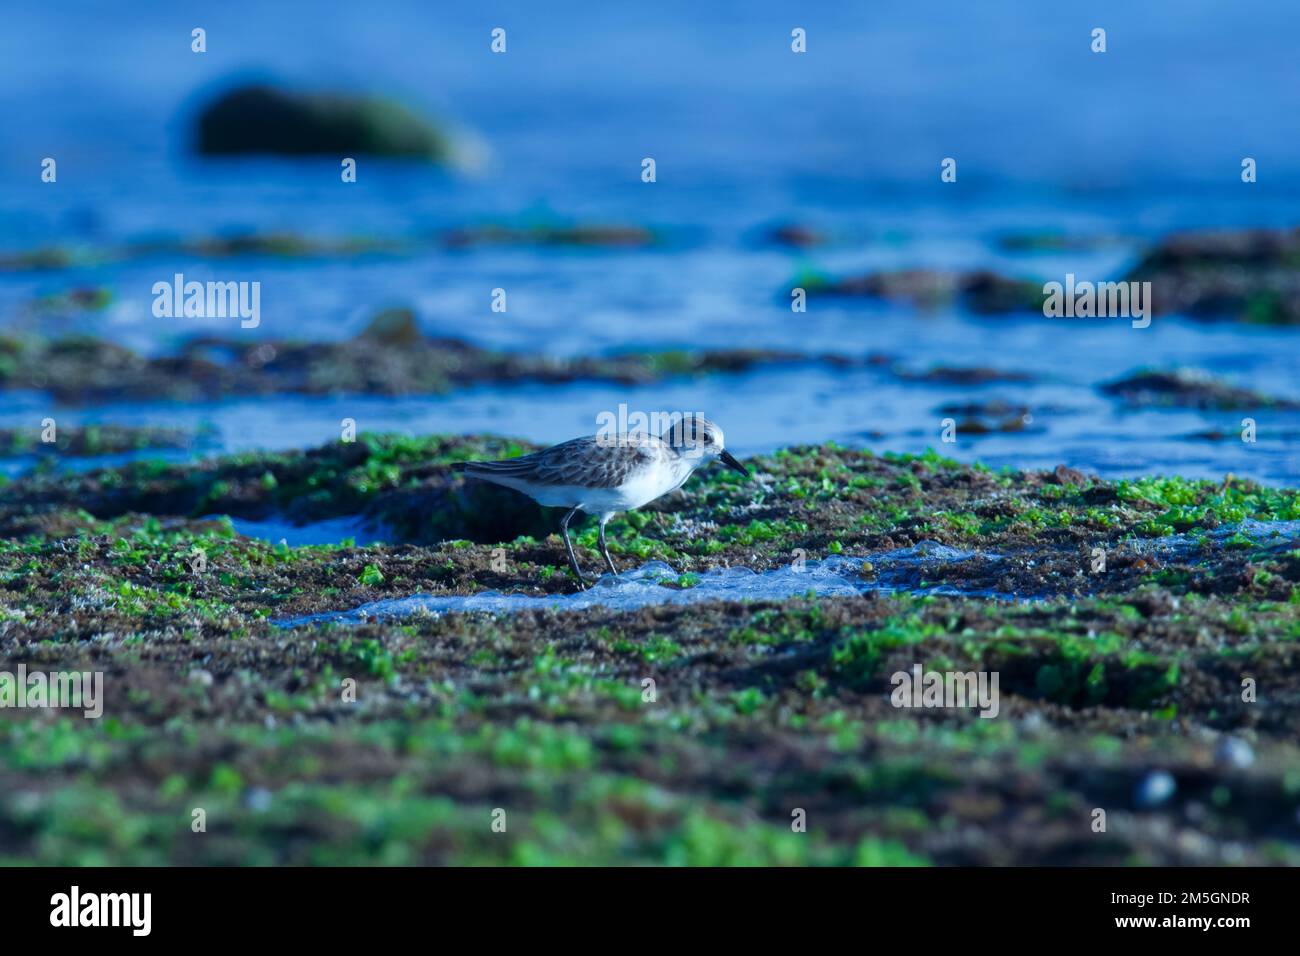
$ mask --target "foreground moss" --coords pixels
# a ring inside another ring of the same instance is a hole
[[[1099,481],[1068,471],[996,474],[929,455],[880,457],[827,445],[752,459],[756,483],[706,472],[651,510],[622,518],[610,546],[626,565],[652,556],[670,560],[690,588],[703,570],[729,563],[764,568],[834,554],[863,556],[929,539],[1011,558],[947,571],[963,587],[1034,586],[1057,596],[1027,603],[907,594],[559,612],[541,607],[511,615],[458,614],[336,627],[277,628],[270,619],[419,593],[467,593],[487,586],[544,595],[573,589],[556,536],[509,538],[507,517],[475,540],[419,530],[446,503],[478,494],[448,467],[459,459],[524,450],[500,438],[363,438],[303,453],[226,457],[197,468],[136,464],[85,475],[34,474],[0,490],[0,657],[38,670],[103,670],[106,714],[99,722],[50,712],[0,710],[0,860],[52,863],[658,863],[679,864],[1300,863],[1294,819],[1300,784],[1295,698],[1300,692],[1300,551],[1213,534],[1223,522],[1299,517],[1297,493],[1243,482]],[[254,506],[273,512],[314,494],[313,514],[351,514],[401,500],[413,516],[408,543],[294,547],[238,536],[228,522],[193,516]],[[964,709],[898,709],[890,703],[892,673],[924,669],[997,671],[1001,698],[995,720]],[[1142,788],[1153,771],[1171,773],[1176,790],[1153,805]],[[1185,533],[1186,548],[1154,553],[1145,544]],[[582,530],[582,557],[594,566],[594,529]],[[1094,546],[1109,556],[1105,572],[1090,570]],[[193,810],[205,810],[207,832],[191,831]],[[1107,810],[1107,832],[1092,830],[1097,808]]]

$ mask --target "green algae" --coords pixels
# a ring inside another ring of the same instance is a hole
[[[0,656],[48,669],[94,666],[107,672],[104,720],[0,719],[0,859],[60,864],[382,863],[937,864],[1300,862],[1295,840],[1278,836],[1292,818],[1300,761],[1291,698],[1300,669],[1300,552],[1223,547],[1208,535],[1201,550],[1158,567],[1122,547],[1147,522],[1201,528],[1238,514],[1267,520],[1291,515],[1296,492],[1239,482],[1104,481],[1054,473],[989,472],[928,455],[883,457],[830,445],[753,458],[754,484],[703,471],[676,495],[609,524],[613,553],[672,558],[674,587],[691,587],[714,562],[772,567],[833,554],[867,555],[925,540],[1035,555],[1027,580],[1081,574],[1088,591],[1031,604],[909,594],[572,612],[427,616],[346,627],[279,629],[267,619],[416,593],[468,593],[488,586],[544,595],[572,588],[550,514],[535,509],[536,534],[437,535],[428,543],[291,547],[238,535],[228,520],[196,520],[205,508],[273,512],[308,496],[311,517],[468,495],[451,463],[527,450],[503,438],[368,436],[303,452],[228,456],[194,468],[142,462],[89,474],[27,475],[0,490]],[[996,670],[1001,676],[1001,716],[987,721],[966,710],[900,710],[890,704],[891,675],[916,665],[943,670]],[[1090,833],[1090,807],[1130,808],[1132,789],[1155,762],[1179,778],[1179,795],[1158,813],[1169,826]],[[1248,774],[1213,767],[1212,740],[1228,732],[1248,738],[1259,759]],[[1215,808],[1195,846],[1175,837],[1200,798]],[[1112,557],[1105,575],[1082,571],[1095,544]],[[594,561],[595,527],[576,533],[578,548]],[[1243,678],[1258,682],[1260,705],[1242,701]],[[189,830],[194,807],[207,810],[208,833]],[[506,812],[507,832],[492,831],[493,811]]]

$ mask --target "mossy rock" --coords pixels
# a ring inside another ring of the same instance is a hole
[[[201,111],[198,121],[196,149],[202,155],[267,154],[289,156],[325,155],[335,157],[366,155],[407,158],[447,164],[452,161],[453,144],[446,134],[404,106],[388,100],[340,94],[290,92],[263,85],[251,85],[228,91]]]

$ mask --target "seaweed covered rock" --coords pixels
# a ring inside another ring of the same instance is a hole
[[[997,314],[1022,311],[1041,311],[1044,298],[1041,284],[1028,280],[1008,277],[985,270],[958,272],[922,268],[885,271],[836,278],[813,274],[800,277],[793,285],[804,288],[811,295],[857,298],[872,298],[911,304],[919,308],[936,308],[956,302],[980,314]]]
[[[1300,229],[1282,230],[1259,229],[1204,231],[1175,234],[1158,243],[1128,274],[1126,280],[1152,282],[1151,300],[1157,314],[1182,313],[1198,318],[1235,320],[1267,324],[1300,324]]]
[[[1120,398],[1132,407],[1176,407],[1209,410],[1240,410],[1266,408],[1289,410],[1300,408],[1300,402],[1259,392],[1222,381],[1199,369],[1177,368],[1173,369],[1143,369],[1098,386],[1101,393]]]
[[[49,340],[39,336],[0,337],[0,389],[42,390],[69,404],[162,398],[181,401],[200,401],[223,397],[290,393],[394,395],[439,394],[455,388],[494,382],[540,381],[553,383],[585,380],[643,384],[671,377],[741,371],[756,366],[805,362],[851,364],[855,359],[844,356],[804,356],[780,350],[745,348],[693,351],[639,352],[558,359],[544,354],[492,351],[458,339],[425,337],[410,309],[392,309],[378,314],[362,332],[349,340],[312,342],[203,335],[185,340],[174,354],[145,356],[115,343],[85,336]]]
[[[446,133],[401,104],[384,99],[332,93],[305,93],[282,90],[266,85],[248,85],[228,91],[204,108],[197,120],[196,150],[203,155],[265,154],[289,156],[324,155],[328,156],[371,155],[447,163],[453,162],[453,143]]]

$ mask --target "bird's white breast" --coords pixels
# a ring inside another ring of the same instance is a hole
[[[579,503],[587,513],[619,512],[638,508],[677,488],[689,477],[693,470],[692,464],[678,460],[667,460],[659,459],[646,468],[633,471],[621,485],[608,488],[573,488],[575,503]]]
[[[694,470],[691,464],[677,460],[660,460],[651,467],[632,473],[623,484],[615,488],[601,490],[610,494],[603,503],[611,506],[600,510],[628,510],[637,508],[664,495],[682,485]]]
[[[642,506],[681,486],[693,473],[695,462],[674,458],[670,459],[657,459],[630,473],[621,485],[605,488],[569,484],[559,485],[541,485],[512,476],[493,476],[489,479],[528,494],[542,505],[557,507],[580,507],[590,515],[631,510]]]

